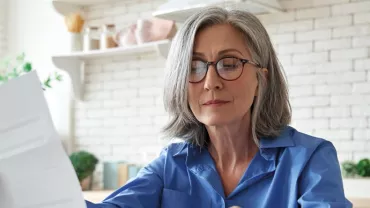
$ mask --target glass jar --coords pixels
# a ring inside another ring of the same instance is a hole
[[[98,31],[98,27],[89,27],[85,29],[84,34],[84,39],[83,46],[84,51],[96,50],[99,49],[99,40]]]
[[[114,38],[115,34],[115,25],[113,24],[107,24],[102,26],[102,30],[100,38],[100,49],[105,49],[117,47],[117,45]]]
[[[140,19],[138,20],[137,21],[137,27],[135,31],[135,37],[138,45],[139,44],[145,43],[144,42],[144,21]]]

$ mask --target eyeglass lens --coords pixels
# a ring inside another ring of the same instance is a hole
[[[216,62],[216,69],[217,73],[222,79],[229,80],[235,80],[241,75],[243,68],[242,66],[243,64],[241,60],[237,58],[227,57],[228,58],[223,58]],[[207,64],[207,63],[200,60],[193,60],[191,66],[191,70],[189,78],[190,83],[191,82],[199,82],[203,80],[207,73],[209,65],[213,65],[211,64]]]

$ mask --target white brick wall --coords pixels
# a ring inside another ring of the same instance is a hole
[[[153,159],[159,152],[164,142],[159,140],[159,131],[167,117],[164,111],[161,99],[165,59],[154,54],[143,54],[136,56],[115,57],[98,59],[88,62],[86,66],[86,79],[84,101],[76,103],[75,126],[75,133],[77,149],[85,149],[97,155],[101,162],[111,160],[123,160],[134,163],[143,164]],[[87,25],[101,25],[105,23],[115,23],[118,29],[122,29],[126,26],[135,22],[138,18],[149,17],[152,11],[166,0],[159,0],[153,1],[144,0],[140,1],[126,1],[109,4],[103,4],[86,8],[87,20]],[[101,188],[102,167],[100,162],[96,172],[95,188]]]
[[[330,15],[330,7],[318,7],[320,8],[316,8],[302,9],[297,11],[296,14],[296,19],[300,20],[301,19],[319,18],[322,17],[329,17]],[[294,14],[293,12],[290,13]]]
[[[357,160],[363,157],[370,157],[370,0],[361,1],[343,0],[282,0],[281,2],[289,11],[283,15],[265,15],[261,18],[265,26],[267,27],[282,63],[288,77],[291,101],[293,109],[293,120],[292,125],[302,131],[333,141],[338,151],[339,160],[353,159]],[[294,20],[290,20],[292,16],[296,16]]]
[[[351,25],[353,16],[349,15],[346,15],[342,16],[337,16],[325,18],[319,18],[315,19],[315,27],[316,29],[333,28],[338,27]]]
[[[351,44],[352,42],[350,38],[343,38],[339,39],[325,40],[319,41],[315,41],[315,43],[314,50],[319,52],[320,51],[327,51],[335,49],[341,49],[346,48],[344,49],[350,48],[352,44]]]
[[[368,23],[370,22],[370,13],[355,13],[354,16],[354,20],[355,24]]]
[[[343,27],[333,28],[333,38],[348,37],[354,37],[368,35],[370,34],[370,25],[368,24],[357,24],[346,27]]]
[[[370,155],[370,19],[370,1],[330,0],[281,0],[282,5],[288,9],[287,13],[264,15],[259,16],[269,32],[288,77],[291,101],[293,109],[293,120],[292,125],[301,131],[331,140],[337,148],[339,160],[356,159]],[[162,91],[164,60],[155,54],[145,54],[138,56],[115,57],[93,60],[88,63],[86,70],[85,101],[76,105],[75,135],[78,148],[94,151],[102,161],[109,160],[124,160],[132,162],[145,163],[154,158],[164,143],[158,140],[158,131],[167,119],[161,98]],[[126,1],[87,8],[88,24],[97,25],[105,23],[115,23],[119,29],[141,17],[150,17],[151,11],[167,0]],[[101,186],[101,165],[97,172],[97,187]]]
[[[330,39],[332,32],[330,29],[321,29],[319,30],[318,29],[314,30],[305,32],[297,32],[296,35],[296,41],[298,42],[312,40],[330,40]]]
[[[7,40],[6,35],[7,37],[7,32],[6,28],[7,28],[6,22],[7,4],[7,0],[0,0],[0,59],[6,54],[7,48]]]
[[[370,12],[370,2],[368,1],[362,1],[360,2],[353,2],[344,4],[340,4],[332,6],[332,14],[335,16],[358,13]]]

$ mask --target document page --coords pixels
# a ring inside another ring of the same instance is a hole
[[[62,144],[54,127],[41,84],[36,72],[32,72],[0,85],[0,194],[0,208],[86,208],[81,189],[72,165],[67,154],[64,150]]]

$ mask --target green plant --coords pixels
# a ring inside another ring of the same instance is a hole
[[[362,159],[356,163],[352,161],[345,161],[341,163],[342,168],[344,176],[347,177],[370,177],[370,160],[366,158]]]
[[[353,177],[357,175],[357,173],[356,164],[354,162],[350,161],[346,161],[342,163],[342,167],[343,173],[345,177]]]
[[[0,70],[0,80],[0,84],[7,82],[7,81],[20,76],[26,73],[28,73],[34,70],[33,67],[32,63],[28,61],[26,61],[26,57],[25,53],[23,53],[13,58],[5,58],[1,61]],[[45,91],[46,88],[51,88],[51,82],[55,80],[56,81],[62,81],[62,76],[56,72],[52,75],[54,76],[50,75],[42,82],[42,87]]]
[[[91,175],[95,170],[96,166],[99,161],[93,154],[86,151],[79,151],[71,154],[69,157],[75,170],[75,171],[80,182],[87,177]]]
[[[358,162],[357,167],[356,165],[358,175],[362,176],[363,177],[370,177],[370,160],[368,159],[363,159]]]

